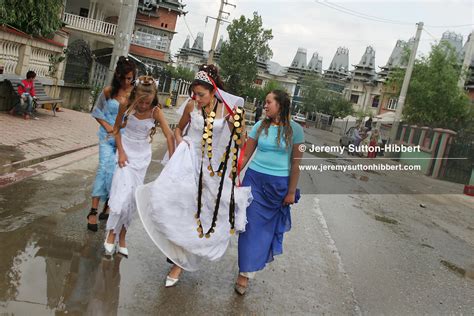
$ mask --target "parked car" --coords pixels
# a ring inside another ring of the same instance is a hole
[[[292,118],[294,121],[304,126],[305,126],[306,122],[306,118],[304,114],[300,113],[298,113],[294,115],[293,114]]]

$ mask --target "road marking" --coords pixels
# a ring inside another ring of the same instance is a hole
[[[354,288],[348,274],[345,270],[340,253],[333,238],[332,238],[328,228],[327,223],[322,212],[320,207],[319,198],[314,197],[314,210],[316,214],[322,233],[326,237],[327,241],[327,245],[331,252],[336,258],[338,262],[338,269],[341,274],[345,277],[350,287],[349,292],[353,300],[354,308],[354,312],[358,315],[362,315],[362,313],[358,303],[355,297],[355,293]]]

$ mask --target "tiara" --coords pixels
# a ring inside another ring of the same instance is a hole
[[[147,76],[145,77],[140,77],[135,80],[135,86],[138,86],[139,84],[144,85],[148,85],[157,84],[153,77]]]
[[[204,71],[198,71],[196,74],[194,79],[197,80],[207,83],[211,85],[213,85],[213,84],[208,74]]]

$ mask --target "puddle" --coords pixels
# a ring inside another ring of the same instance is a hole
[[[0,168],[5,165],[25,159],[25,156],[23,152],[16,146],[0,145]]]
[[[375,220],[386,223],[396,225],[398,225],[398,221],[394,219],[389,218],[385,216],[379,215],[375,215],[374,214]]]

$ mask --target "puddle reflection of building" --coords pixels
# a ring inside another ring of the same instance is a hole
[[[78,257],[72,259],[71,270],[68,276],[68,283],[64,293],[64,303],[61,310],[68,315],[84,314],[89,315],[116,315],[118,307],[120,284],[120,264],[122,259],[121,255],[117,255],[111,260],[104,259],[102,255],[103,254],[101,244],[86,242]]]

